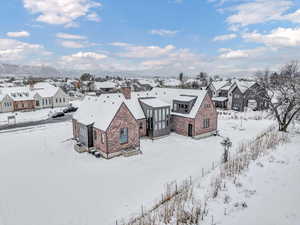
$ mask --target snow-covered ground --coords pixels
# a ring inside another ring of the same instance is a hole
[[[43,120],[48,119],[53,113],[64,110],[63,109],[63,108],[49,108],[45,109],[42,109],[33,111],[23,112],[16,112],[4,113],[0,113],[0,125],[5,125],[14,123],[14,121],[10,120],[10,122],[8,122],[8,116],[15,116],[16,120],[16,123],[31,122]]]
[[[73,142],[67,139],[72,138],[72,129],[70,121],[65,123],[52,124],[0,133],[0,141],[1,145],[0,154],[0,225],[34,225],[38,224],[49,225],[96,225],[103,224],[107,225],[114,224],[116,219],[125,218],[140,211],[141,205],[151,205],[153,201],[159,198],[165,184],[174,180],[181,180],[191,176],[195,176],[204,169],[210,169],[213,162],[218,162],[223,151],[220,142],[222,137],[211,137],[201,140],[197,140],[173,134],[165,138],[153,141],[146,139],[141,140],[142,155],[129,158],[120,157],[111,160],[97,159],[90,155],[76,153],[73,149]],[[246,129],[240,131],[240,120],[219,120],[219,127],[221,135],[230,137],[235,145],[241,141],[253,137],[272,123],[272,121],[264,120],[259,121],[253,120],[243,121]]]
[[[226,189],[219,194],[219,197],[208,204],[209,215],[204,224],[209,225],[213,224],[224,225],[254,225],[300,225],[300,133],[291,139],[291,143],[281,146],[275,151],[251,164],[249,170],[247,171],[236,180],[234,185],[232,181],[227,182]],[[246,202],[247,207],[241,207],[241,204],[237,205],[237,203]],[[224,201],[226,195],[227,202]]]
[[[64,107],[60,108],[52,108],[40,109],[32,111],[27,111],[21,112],[23,111],[4,113],[0,113],[0,126],[14,123],[12,120],[8,121],[8,116],[15,116],[16,120],[16,123],[33,122],[47,119],[56,112],[60,112],[67,107]],[[78,100],[70,102],[73,103],[71,104],[77,107],[81,104],[81,101]]]

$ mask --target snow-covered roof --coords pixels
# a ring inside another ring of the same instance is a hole
[[[252,81],[236,81],[235,83],[242,93],[245,93],[249,88],[253,86],[256,82]]]
[[[226,97],[212,97],[212,100],[215,101],[224,102],[222,101],[226,101],[229,99]]]
[[[8,95],[4,94],[0,94],[0,102],[2,102],[2,100]]]
[[[165,86],[175,87],[181,85],[181,81],[176,79],[166,79],[168,80],[164,80],[163,83]]]
[[[158,85],[154,80],[148,79],[138,79],[138,82],[142,85],[146,85],[146,84],[151,86],[152,87],[157,87]]]
[[[36,90],[34,91],[37,93],[42,97],[44,98],[51,97],[52,97],[58,92],[59,88],[57,87],[53,87],[51,88]]]
[[[150,91],[146,92],[133,92],[132,95],[133,98],[150,97],[155,97],[167,103],[172,106],[174,98],[175,99],[184,96],[192,96],[197,97],[192,109],[191,109],[190,113],[186,114],[177,113],[173,112],[170,114],[178,115],[190,118],[194,118],[195,117],[202,102],[208,91],[204,90],[194,89],[188,89],[168,88],[154,88]]]
[[[192,96],[177,96],[177,97],[173,99],[179,101],[188,102],[193,100],[197,97]]]
[[[47,82],[39,82],[35,84],[34,84],[33,88],[36,89],[46,89],[53,88],[55,87],[51,84]]]
[[[155,98],[149,98],[147,99],[141,99],[140,101],[149,106],[156,108],[163,107],[167,107],[171,105],[165,102],[160,100],[161,99]]]
[[[31,92],[29,88],[30,87],[10,87],[8,88],[0,88],[0,93],[2,94],[6,94],[10,96],[14,101],[22,101],[33,100],[34,93]]]
[[[111,81],[105,81],[103,82],[96,82],[94,83],[95,89],[112,89],[116,87],[117,85],[117,84]]]
[[[143,111],[137,99],[126,99],[122,94],[116,93],[118,94],[103,94],[98,97],[86,97],[83,101],[76,113],[72,117],[82,124],[89,125],[94,123],[94,127],[98,128],[105,131],[108,127],[117,112],[122,104],[124,103],[128,108],[136,120],[143,119],[145,118]]]
[[[72,117],[82,124],[87,125],[94,124],[94,127],[98,128],[105,131],[108,127],[115,115],[119,109],[122,103],[121,101],[113,102],[115,101],[106,101],[102,99],[95,97],[86,97],[78,110]]]
[[[20,87],[16,87],[0,88],[0,94],[6,94],[13,98],[16,101],[29,100],[33,100],[36,93],[37,95],[37,93],[42,97],[52,97],[58,92],[59,88],[52,85],[46,82],[39,82],[41,83],[36,83],[33,88],[28,87],[30,86]]]
[[[217,91],[222,88],[226,86],[229,86],[230,89],[230,83],[227,81],[214,81],[211,83],[213,86]]]

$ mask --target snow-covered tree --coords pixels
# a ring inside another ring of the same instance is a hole
[[[287,128],[295,118],[300,112],[300,81],[299,64],[296,60],[292,62],[287,64],[281,68],[280,73],[273,74],[269,76],[267,75],[260,79],[260,84],[261,90],[256,93],[263,97],[269,105],[270,109],[272,113],[275,117],[278,123],[279,131],[287,132]],[[265,79],[266,77],[270,77],[272,79]],[[268,74],[268,71],[264,72]]]

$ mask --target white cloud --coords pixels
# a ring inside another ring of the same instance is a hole
[[[0,39],[0,61],[16,61],[34,56],[43,56],[51,54],[45,50],[43,46],[36,44],[32,44],[15,40],[13,39]]]
[[[239,50],[235,50],[223,48],[222,48],[218,50],[222,53],[219,57],[219,58],[224,59],[238,59],[247,58],[256,57],[261,54],[265,52],[266,50],[266,48],[257,48],[251,49]]]
[[[285,19],[295,23],[300,23],[300,9],[299,9],[293,13],[291,13],[289,14],[284,17]]]
[[[8,32],[7,31],[6,36],[11,37],[17,38],[22,37],[29,37],[30,35],[30,33],[26,31],[20,31],[18,32]]]
[[[87,19],[90,21],[99,22],[101,22],[101,17],[100,19],[99,15],[94,12],[91,13],[87,15]]]
[[[102,5],[98,2],[90,0],[23,0],[25,8],[30,11],[34,14],[38,14],[37,21],[55,25],[64,25],[70,27],[77,26],[76,20],[81,17],[84,17],[90,15],[90,11],[92,8],[96,8]]]
[[[164,47],[154,46],[145,46],[131,45],[127,43],[112,43],[112,45],[123,48],[126,50],[123,52],[118,53],[119,56],[129,58],[152,58],[159,57],[161,56],[166,55],[176,49],[175,48],[173,45],[168,45]]]
[[[68,48],[84,48],[85,46],[85,45],[79,42],[73,41],[61,41],[60,43],[63,47]]]
[[[238,36],[235,34],[226,34],[224,35],[217,36],[212,40],[217,41],[224,41],[234,39]]]
[[[150,34],[162,36],[174,36],[179,32],[178,30],[174,30],[158,29],[154,29],[150,31]]]
[[[87,38],[87,37],[79,35],[70,34],[66,33],[57,33],[56,36],[57,38],[66,39],[82,40],[88,39]]]
[[[71,55],[67,56],[63,56],[62,58],[64,61],[71,62],[83,60],[101,60],[107,58],[107,56],[103,54],[92,52],[78,52],[78,53]]]
[[[255,0],[255,1],[244,3],[234,7],[232,9],[235,13],[227,18],[227,22],[230,24],[235,24],[241,26],[245,26],[253,24],[257,24],[277,20],[282,20],[285,12],[290,9],[293,4],[293,2],[289,0]]]
[[[263,34],[255,32],[243,34],[243,38],[249,41],[253,42],[262,43],[270,47],[276,47],[274,48],[281,47],[291,47],[300,46],[300,27],[298,28],[283,28],[279,27],[279,28],[273,30],[268,34]]]

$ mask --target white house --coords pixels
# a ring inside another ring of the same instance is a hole
[[[36,108],[47,108],[60,107],[64,107],[68,105],[69,103],[69,97],[61,88],[52,86],[48,83],[42,82],[44,83],[38,83],[31,88],[31,91],[35,93],[34,98],[36,102]]]
[[[46,108],[63,107],[67,106],[69,103],[69,97],[61,88],[52,86],[48,83],[42,82],[44,83],[38,83],[33,86],[20,87],[0,88],[0,112],[9,112],[19,110],[29,110]]]
[[[9,95],[5,94],[0,94],[0,112],[10,112],[14,111],[13,100]]]

